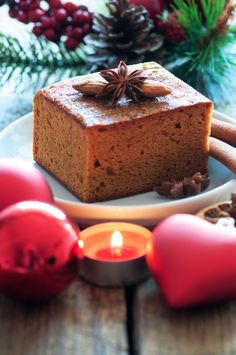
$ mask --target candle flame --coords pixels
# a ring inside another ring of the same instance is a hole
[[[117,257],[119,257],[120,256],[122,252],[123,242],[123,237],[120,231],[114,231],[112,234],[111,239],[111,243],[110,241],[111,246],[111,250],[113,255]]]
[[[83,249],[84,247],[84,241],[80,239],[78,242],[78,245],[80,249]]]

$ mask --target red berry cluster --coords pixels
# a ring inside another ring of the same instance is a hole
[[[185,41],[186,39],[186,35],[179,23],[175,12],[170,12],[167,18],[166,19],[162,19],[158,21],[157,26],[163,33],[166,39],[174,43],[180,43]]]
[[[92,27],[93,15],[86,6],[76,4],[72,2],[66,2],[64,3],[60,0],[8,0],[7,2],[9,6],[9,15],[14,18],[15,18],[24,23],[34,23],[33,32],[36,36],[43,36],[49,40],[55,42],[63,41],[67,50],[74,50],[82,40],[84,36],[90,32]]]

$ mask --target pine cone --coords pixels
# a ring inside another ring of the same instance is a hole
[[[95,18],[93,28],[94,33],[90,34],[85,37],[86,44],[95,46],[95,53],[89,56],[89,62],[96,65],[97,68],[109,68],[116,67],[121,59],[122,60],[129,64],[141,62],[144,60],[146,54],[156,51],[162,46],[163,40],[162,36],[151,32],[153,28],[153,22],[150,18],[147,10],[141,6],[130,5],[128,0],[110,0],[106,5],[109,10],[109,16],[98,14]]]

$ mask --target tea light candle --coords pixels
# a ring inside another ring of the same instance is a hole
[[[121,287],[131,285],[140,282],[150,275],[145,259],[146,252],[148,243],[151,241],[152,233],[147,229],[141,226],[129,223],[115,222],[108,222],[95,225],[84,229],[80,234],[80,240],[79,245],[83,250],[84,257],[81,261],[80,270],[80,274],[83,278],[92,283],[99,286],[110,287]]]

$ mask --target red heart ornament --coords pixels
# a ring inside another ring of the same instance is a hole
[[[178,214],[165,219],[153,232],[153,240],[147,255],[147,262],[154,277],[161,289],[169,305],[175,308],[187,307],[207,303],[216,303],[228,299],[236,298],[236,229],[216,226],[196,216],[185,214]]]

